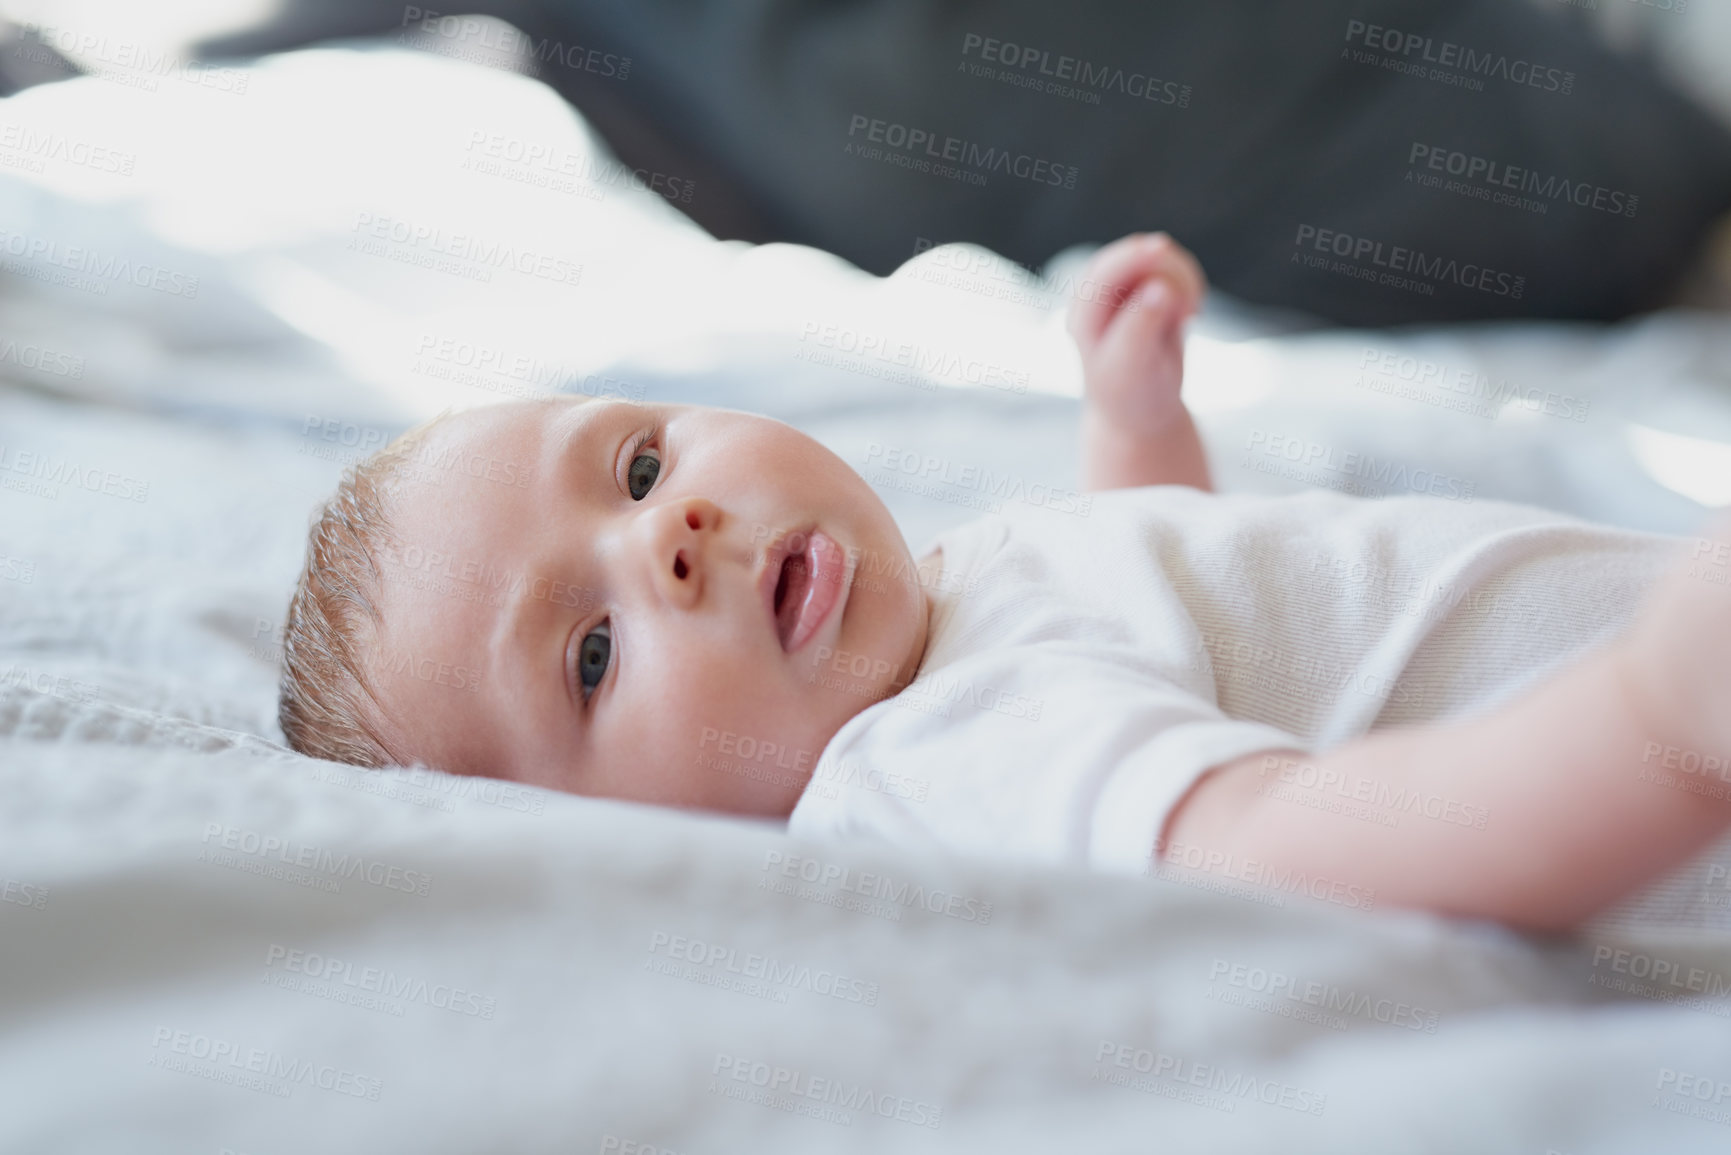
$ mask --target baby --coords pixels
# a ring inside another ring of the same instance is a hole
[[[916,563],[888,509],[856,471],[816,441],[773,419],[709,407],[561,398],[486,407],[433,419],[350,471],[312,529],[305,569],[286,618],[280,720],[290,744],[305,754],[367,766],[420,764],[584,794],[786,820],[797,834],[847,834],[1145,874],[1160,860],[1247,864],[1374,892],[1379,901],[1543,929],[1565,929],[1702,850],[1731,823],[1725,755],[1731,752],[1731,518],[1720,516],[1693,542],[1611,529],[1521,505],[1406,497],[1366,500],[1320,491],[1279,498],[1213,495],[1198,432],[1180,399],[1183,325],[1206,291],[1200,266],[1167,235],[1126,237],[1095,256],[1069,321],[1085,367],[1084,487],[1098,494],[1086,516],[986,516],[941,535]]]

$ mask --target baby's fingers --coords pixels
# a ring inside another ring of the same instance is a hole
[[[1085,270],[1069,315],[1069,331],[1085,351],[1094,346],[1117,313],[1132,300],[1139,286],[1152,277],[1163,276],[1173,281],[1192,309],[1206,291],[1206,279],[1194,257],[1166,233],[1133,234],[1102,248]]]

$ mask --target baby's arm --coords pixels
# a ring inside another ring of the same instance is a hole
[[[1180,397],[1183,372],[1182,324],[1197,310],[1207,285],[1196,259],[1164,233],[1131,235],[1103,248],[1087,266],[1069,315],[1069,327],[1083,359],[1084,389],[1082,485],[1088,491],[1148,485],[1177,484],[1211,491],[1208,466],[1196,428]]]
[[[1731,804],[1668,776],[1653,753],[1668,747],[1724,755],[1731,743],[1731,590],[1686,573],[1681,565],[1654,593],[1631,631],[1487,715],[1466,721],[1380,731],[1310,758],[1292,751],[1257,754],[1215,769],[1184,799],[1168,826],[1165,849],[1194,846],[1340,883],[1371,888],[1380,901],[1540,929],[1564,930],[1699,852],[1731,823]],[[1721,517],[1698,542],[1731,553],[1731,517]],[[1411,810],[1389,802],[1416,793],[1426,800]]]

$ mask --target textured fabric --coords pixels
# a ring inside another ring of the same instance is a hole
[[[1679,556],[1676,538],[1601,527],[1529,506],[1417,496],[1369,501],[1320,490],[1282,498],[1216,495],[1165,485],[1097,494],[1085,515],[1035,511],[985,517],[938,536],[947,581],[935,582],[932,632],[920,673],[904,691],[859,713],[833,737],[789,822],[795,834],[848,834],[1127,872],[1145,872],[1164,820],[1199,776],[1213,766],[1262,749],[1324,750],[1376,728],[1466,715],[1490,707],[1623,629],[1647,589]]]

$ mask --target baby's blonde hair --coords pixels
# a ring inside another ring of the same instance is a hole
[[[434,426],[449,415],[447,411],[411,429],[372,456],[345,469],[334,496],[322,507],[310,528],[305,563],[284,619],[283,664],[279,685],[279,724],[290,746],[300,754],[369,768],[395,763],[380,734],[381,709],[366,671],[365,650],[383,625],[377,604],[383,581],[378,559],[394,543],[390,503],[404,472]]]

